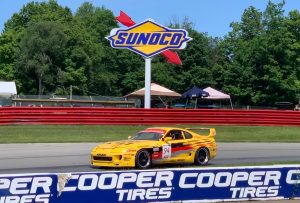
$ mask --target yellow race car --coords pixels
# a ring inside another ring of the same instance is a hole
[[[214,128],[199,128],[196,130],[207,130],[209,131],[208,135],[199,134],[194,132],[196,129],[164,127],[148,128],[139,132],[135,135],[127,139],[129,140],[107,142],[100,144],[93,149],[91,153],[91,165],[94,167],[135,167],[141,169],[145,169],[150,167],[155,164],[177,163],[187,163],[201,165],[205,165],[217,155],[217,146],[215,139],[216,132]]]

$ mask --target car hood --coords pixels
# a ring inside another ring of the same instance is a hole
[[[97,148],[98,149],[108,149],[123,148],[140,147],[149,147],[157,145],[157,143],[160,141],[144,140],[121,140],[123,141],[118,141],[106,142],[98,145]]]

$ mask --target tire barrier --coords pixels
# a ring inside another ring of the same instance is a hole
[[[134,203],[145,202],[212,202],[235,201],[258,200],[283,199],[300,199],[300,194],[299,179],[300,173],[299,169],[300,165],[291,165],[281,166],[240,167],[200,168],[178,168],[146,170],[127,170],[93,172],[71,173],[28,174],[8,175],[0,175],[0,203],[36,202],[63,203],[83,202],[94,203],[103,203],[130,202]]]
[[[253,125],[276,126],[300,126],[300,111],[282,110],[236,110],[214,109],[151,109],[129,108],[113,108],[83,107],[0,107],[0,125],[38,124],[71,125],[75,125],[79,124],[86,125],[141,125],[188,124],[235,125]]]

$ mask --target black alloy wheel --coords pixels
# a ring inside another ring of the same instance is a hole
[[[203,165],[203,166],[208,164],[210,157],[209,150],[206,148],[200,148],[196,151],[195,158],[195,164],[199,165]]]
[[[138,151],[135,158],[135,163],[137,168],[142,169],[146,169],[150,167],[152,163],[151,156],[151,154],[146,150],[142,149]]]

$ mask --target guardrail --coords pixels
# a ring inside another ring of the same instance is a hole
[[[104,108],[66,107],[2,107],[0,110],[0,125],[27,124],[52,124],[59,125],[68,124],[72,125],[79,124],[91,125],[95,124],[122,125],[132,125],[141,124],[146,125],[169,124],[202,124],[225,125],[255,125],[300,126],[300,112],[296,111],[270,110],[233,110],[211,109],[150,109],[128,108]]]

